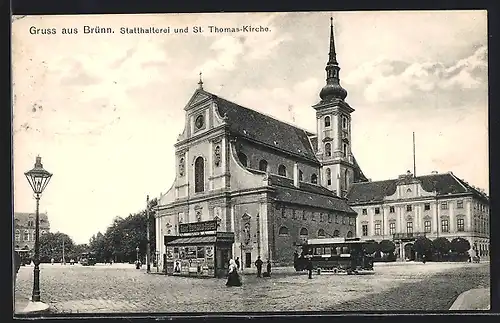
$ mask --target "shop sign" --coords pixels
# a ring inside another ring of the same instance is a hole
[[[217,222],[216,220],[212,220],[210,221],[197,222],[189,223],[184,223],[179,225],[179,233],[190,233],[199,232],[212,231],[216,231],[217,229]]]

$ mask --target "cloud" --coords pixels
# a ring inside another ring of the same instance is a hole
[[[441,62],[431,62],[415,63],[379,58],[361,65],[342,80],[348,86],[364,88],[363,93],[365,99],[371,103],[396,101],[409,99],[422,93],[438,90],[450,94],[460,91],[463,96],[463,91],[479,89],[486,86],[487,78],[487,46],[480,46],[469,56],[456,62],[455,64],[447,65]]]

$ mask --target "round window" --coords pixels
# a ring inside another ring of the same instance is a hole
[[[195,122],[195,126],[199,129],[203,127],[204,125],[204,119],[203,115],[199,115],[196,119]]]

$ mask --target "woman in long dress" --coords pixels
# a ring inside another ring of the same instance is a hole
[[[240,277],[238,273],[238,269],[236,264],[234,260],[232,258],[229,262],[229,268],[228,279],[226,285],[227,286],[240,286],[242,285]]]

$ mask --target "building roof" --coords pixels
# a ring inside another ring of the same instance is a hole
[[[423,189],[429,192],[436,190],[438,196],[441,196],[453,194],[473,194],[482,199],[487,199],[486,195],[473,188],[469,185],[465,185],[464,181],[459,179],[451,173],[417,176],[416,179],[420,182]],[[383,201],[385,197],[395,193],[397,185],[401,179],[392,179],[388,180],[368,182],[354,183],[351,188],[348,194],[349,203],[360,203],[379,202]]]
[[[329,190],[321,186],[303,182],[300,182],[299,187],[295,187],[293,184],[293,180],[279,176],[269,174],[270,184],[276,188],[276,192],[274,198],[278,201],[286,203],[297,204],[318,208],[349,213],[356,213],[348,204],[346,199],[339,198]]]
[[[35,220],[36,215],[34,214],[36,213],[22,212],[14,212],[14,218],[15,226],[27,226],[29,220]],[[50,225],[47,214],[45,213],[41,213],[39,214],[40,224],[41,226],[46,227]]]
[[[215,240],[217,239],[215,235],[208,235],[204,236],[193,236],[179,237],[174,240],[168,242],[165,244],[169,246],[186,245],[190,245],[209,244],[213,244],[217,241]]]
[[[305,130],[278,120],[266,115],[219,97],[213,94],[209,93],[217,103],[219,115],[228,117],[228,123],[231,133],[235,134],[241,137],[247,138],[287,152],[295,155],[302,156],[313,161],[317,161],[315,154],[308,136],[313,136],[314,134]]]

